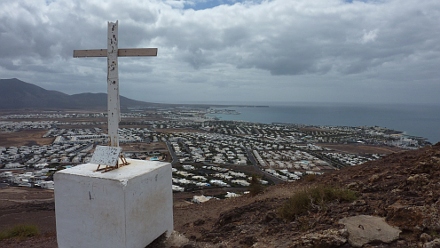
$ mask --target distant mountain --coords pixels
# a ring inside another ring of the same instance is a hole
[[[48,90],[32,84],[24,82],[15,78],[10,79],[0,79],[0,109],[95,109],[104,110],[107,106],[107,94],[103,93],[85,93],[70,95],[61,92]],[[121,109],[138,106],[145,107],[162,106],[161,104],[138,101],[120,96],[121,105]]]

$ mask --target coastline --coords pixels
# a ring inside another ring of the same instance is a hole
[[[379,104],[357,104],[353,105],[333,104],[318,104],[314,103],[308,104],[304,103],[300,103],[295,105],[258,105],[265,106],[260,108],[252,107],[241,107],[237,106],[233,107],[220,107],[229,111],[240,113],[231,115],[225,113],[209,114],[208,116],[226,121],[239,121],[268,124],[276,123],[299,124],[314,126],[348,126],[352,127],[369,126],[377,126],[402,132],[404,135],[424,138],[434,144],[440,141],[440,131],[437,126],[440,125],[440,116],[436,113],[440,113],[440,105],[416,105],[394,104],[383,105]],[[216,107],[211,107],[211,109],[221,109]]]

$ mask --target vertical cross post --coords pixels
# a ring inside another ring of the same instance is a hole
[[[109,22],[108,25],[107,49],[79,50],[74,50],[73,57],[77,58],[80,57],[107,57],[107,91],[108,97],[107,101],[108,127],[108,133],[111,147],[119,147],[118,125],[121,119],[120,108],[119,82],[118,71],[118,57],[124,56],[157,56],[157,48],[140,48],[118,49],[118,20],[115,23]]]
[[[108,111],[108,133],[110,141],[110,146],[115,147],[119,147],[119,142],[118,127],[120,120],[120,109],[119,88],[118,65],[118,22],[114,23],[110,22],[108,24],[108,36],[107,53],[108,69],[107,77]]]

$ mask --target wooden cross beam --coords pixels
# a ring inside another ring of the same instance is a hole
[[[108,112],[108,133],[110,140],[110,146],[115,147],[119,147],[118,127],[120,120],[120,104],[119,89],[118,66],[118,61],[117,57],[136,56],[157,56],[158,48],[140,48],[118,49],[118,21],[114,22],[116,23],[108,22],[108,36],[107,49],[81,50],[74,50],[73,55],[74,58],[85,57],[107,57],[108,65],[107,72]]]

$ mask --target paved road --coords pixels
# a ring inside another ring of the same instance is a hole
[[[170,154],[172,158],[171,164],[174,164],[179,163],[179,160],[176,154],[169,141],[166,141],[166,144]]]
[[[312,151],[307,151],[307,152],[316,157],[329,163],[330,167],[331,167],[336,170],[348,166],[340,162],[333,161],[327,157],[323,155],[320,153]]]
[[[276,177],[269,173],[265,171],[260,167],[253,154],[252,150],[246,148],[246,152],[249,160],[250,160],[252,164],[255,168],[263,173],[265,177],[272,181],[275,185],[276,184],[284,183],[285,181],[281,179]]]
[[[276,177],[265,171],[260,167],[253,154],[251,150],[247,149],[246,148],[246,152],[249,160],[251,161],[252,165],[253,166],[263,174],[264,174],[265,177],[270,180],[275,184],[278,184],[286,182],[285,181],[281,179]],[[179,160],[176,154],[169,141],[166,141],[166,144],[170,154],[172,158],[172,164],[176,164],[179,163]]]

